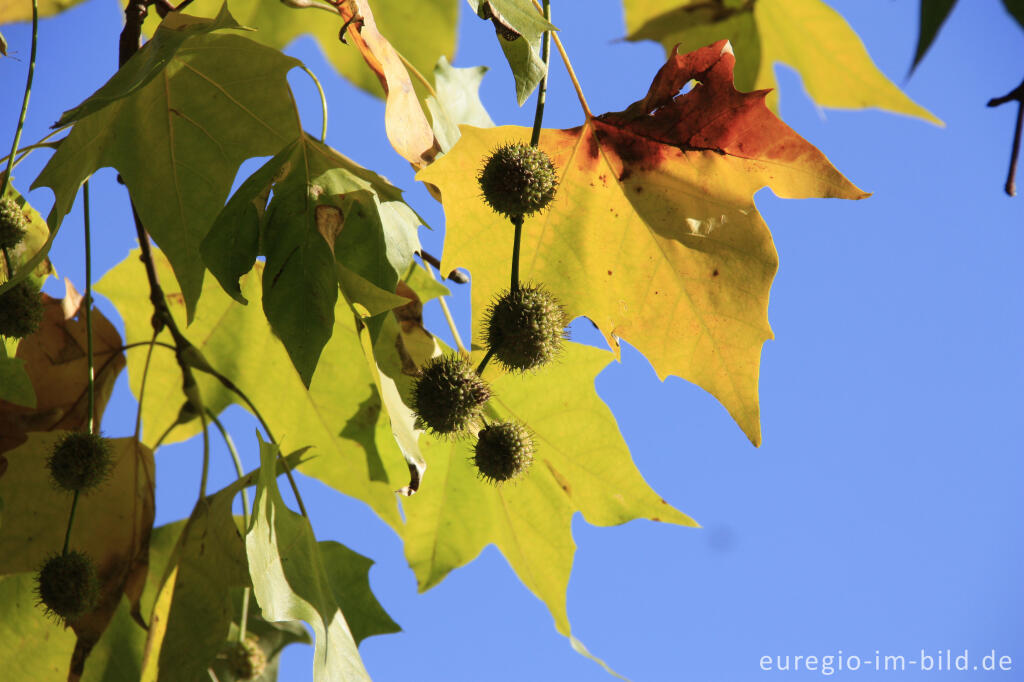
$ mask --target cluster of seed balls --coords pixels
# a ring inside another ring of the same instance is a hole
[[[418,420],[435,434],[460,436],[479,426],[473,460],[482,478],[495,484],[511,481],[522,475],[532,463],[534,455],[533,437],[526,425],[513,421],[486,423],[482,417],[483,408],[491,396],[491,389],[461,354],[449,354],[433,358],[420,371],[413,397]],[[486,342],[492,357],[508,371],[523,372],[537,369],[557,356],[565,339],[566,313],[557,299],[541,285],[529,285],[503,291],[491,304],[486,315]],[[516,222],[545,208],[557,192],[557,171],[547,154],[535,147],[521,144],[509,144],[497,148],[487,159],[478,177],[484,200],[496,212]]]
[[[54,555],[45,561],[36,576],[38,600],[50,615],[64,622],[72,621],[93,610],[98,600],[100,587],[94,562],[85,552],[73,550]],[[92,491],[108,478],[112,465],[112,456],[110,442],[98,435],[82,432],[70,432],[57,442],[47,462],[51,480],[56,487],[64,491],[77,494]]]
[[[37,331],[43,317],[43,308],[39,289],[35,283],[26,278],[0,295],[0,335],[13,338],[22,338],[30,335]],[[12,199],[2,199],[0,203],[0,248],[5,254],[23,240],[26,234],[26,219],[20,206]]]

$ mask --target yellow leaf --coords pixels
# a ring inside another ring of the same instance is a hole
[[[732,85],[733,56],[726,40],[686,55],[673,56],[657,75],[648,95],[625,111],[589,119],[580,129],[543,131],[539,142],[561,173],[559,192],[546,213],[524,221],[520,279],[545,283],[574,316],[585,315],[597,325],[613,348],[623,338],[646,355],[661,378],[673,373],[701,386],[719,399],[755,445],[761,443],[757,386],[761,345],[772,336],[767,319],[768,291],[778,263],[771,237],[753,202],[754,191],[769,185],[779,197],[867,197],[836,170],[820,152],[771,114],[764,104],[765,92],[741,94]],[[488,299],[507,285],[513,234],[510,224],[489,211],[474,178],[490,150],[502,143],[529,141],[530,129],[514,127],[483,129],[462,127],[462,137],[452,151],[416,176],[440,188],[447,219],[443,272],[458,265],[472,270],[475,335]],[[699,82],[689,93],[676,97],[679,90],[693,79]]]

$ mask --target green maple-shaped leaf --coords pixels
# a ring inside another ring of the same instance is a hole
[[[383,416],[373,376],[364,360],[354,315],[345,302],[336,303],[334,330],[308,389],[279,341],[258,306],[238,304],[212,278],[204,284],[202,304],[186,334],[212,367],[232,378],[265,417],[276,438],[291,448],[311,446],[311,457],[301,471],[365,502],[393,527],[401,523],[393,491],[408,483],[408,470]],[[126,343],[147,342],[152,338],[151,311],[143,268],[135,252],[97,283],[96,290],[113,301],[125,323]],[[151,359],[143,404],[143,441],[153,443],[176,420],[182,402],[181,373],[170,350],[156,348]],[[216,379],[199,371],[195,375],[204,404],[216,414],[231,404],[245,404]],[[172,314],[182,325],[186,312],[179,289],[173,286],[169,265],[159,250],[153,254]],[[240,280],[239,293],[249,300],[260,300],[262,267],[258,265]],[[131,388],[138,397],[147,351],[137,349],[129,353],[128,365]],[[200,432],[199,419],[175,428],[165,442],[177,442]],[[166,331],[158,340],[171,341]]]
[[[201,246],[203,257],[210,270],[237,301],[246,302],[239,289],[238,279],[251,270],[259,254],[267,256],[263,276],[263,307],[272,327],[284,344],[307,386],[319,357],[332,332],[339,282],[350,301],[361,303],[373,314],[405,302],[388,293],[393,291],[419,245],[417,231],[420,220],[402,200],[400,191],[381,178],[305,134],[280,152],[243,183],[216,220]],[[272,189],[273,199],[265,205]]]
[[[539,142],[560,171],[560,184],[554,202],[540,216],[525,220],[520,263],[523,280],[541,281],[563,302],[571,316],[586,315],[600,328],[613,348],[623,338],[645,354],[660,377],[677,374],[705,388],[720,400],[755,444],[761,442],[757,386],[761,346],[771,335],[767,317],[768,292],[778,263],[770,233],[753,204],[753,193],[767,185],[780,197],[867,197],[836,170],[820,152],[775,117],[764,104],[765,91],[742,94],[732,86],[733,55],[726,40],[689,54],[672,57],[656,76],[647,96],[624,111],[588,119],[583,126],[570,130],[543,130]],[[513,233],[509,223],[490,211],[474,180],[484,159],[499,144],[529,141],[529,128],[503,127],[482,130],[463,126],[463,136],[453,150],[417,176],[440,189],[447,217],[444,272],[455,265],[469,267],[475,280],[472,292],[476,335],[489,297],[506,285]],[[699,83],[689,93],[676,95],[691,79]]]
[[[231,13],[243,24],[257,29],[254,39],[272,48],[283,49],[303,35],[310,35],[331,64],[344,77],[358,87],[376,96],[383,95],[377,76],[368,68],[357,50],[339,40],[339,31],[344,23],[340,16],[330,17],[328,13],[315,9],[302,10],[289,7],[284,2],[260,0],[231,0]],[[450,58],[454,55],[459,0],[373,0],[372,11],[379,30],[421,73],[428,74],[441,54]],[[216,16],[222,0],[197,0],[188,6],[188,13],[209,17]],[[152,12],[144,27],[149,32],[154,31],[158,20]]]
[[[315,682],[369,680],[344,613],[335,596],[322,546],[317,543],[309,520],[293,512],[285,505],[277,486],[275,463],[277,447],[260,441],[261,464],[250,527],[246,533],[245,544],[254,593],[267,621],[306,621],[315,632],[314,677]]]
[[[440,582],[451,570],[472,560],[489,544],[496,544],[525,585],[547,605],[560,632],[571,637],[565,599],[575,547],[571,534],[571,519],[578,510],[592,525],[609,526],[640,518],[691,526],[696,524],[653,492],[635,467],[611,413],[594,391],[594,379],[612,358],[609,352],[569,342],[559,359],[536,374],[503,374],[490,367],[484,374],[496,395],[488,404],[488,420],[516,419],[533,431],[536,453],[531,469],[514,484],[495,487],[481,479],[472,461],[474,441],[439,440],[425,435],[421,447],[430,466],[430,478],[417,494],[405,502],[406,524],[402,531],[406,555],[422,591]]]
[[[662,44],[671,57],[678,43],[681,54],[724,38],[731,42],[739,59],[735,76],[737,89],[744,91],[777,87],[773,69],[776,62],[785,63],[798,71],[810,96],[821,106],[852,109],[873,107],[919,117],[941,125],[941,121],[909,98],[876,67],[860,39],[838,12],[818,0],[624,0],[628,41],[653,40]],[[777,112],[778,96],[776,89],[768,97],[769,106]]]
[[[530,0],[467,0],[480,18],[489,20],[493,23],[498,41],[512,70],[516,86],[517,103],[522,105],[544,77],[546,69],[539,55],[542,34],[547,30],[558,30],[540,14]]]
[[[443,56],[438,62],[434,70],[436,96],[428,96],[426,103],[431,113],[433,131],[442,151],[446,153],[454,146],[460,135],[458,126],[464,124],[480,127],[489,127],[494,125],[479,97],[479,89],[482,79],[489,68],[483,66],[464,68],[452,67]]]
[[[200,243],[224,204],[240,163],[249,157],[274,154],[300,134],[299,121],[285,75],[299,62],[242,36],[222,32],[238,26],[225,7],[214,21],[174,13],[168,16],[154,36],[112,79],[80,106],[66,113],[60,124],[75,124],[32,187],[51,186],[56,199],[48,221],[54,232],[71,207],[80,184],[96,170],[109,165],[117,169],[129,189],[143,225],[169,256],[192,318],[202,287],[204,267],[199,251]]]

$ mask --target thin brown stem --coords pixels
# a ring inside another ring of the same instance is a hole
[[[584,95],[579,81],[573,68],[563,44],[557,33],[552,32],[552,37],[559,52],[571,81],[574,87],[579,101],[586,117],[589,119],[594,117],[591,111]],[[533,3],[537,10],[543,14],[544,10],[538,0],[533,0]]]
[[[1022,128],[1024,128],[1024,81],[1013,90],[1001,97],[991,99],[986,106],[995,107],[1014,100],[1018,103],[1018,107],[1011,150],[1011,155],[1006,184],[1004,188],[1008,196],[1016,196],[1016,174],[1020,153],[1022,134]]]

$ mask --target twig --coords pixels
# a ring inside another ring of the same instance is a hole
[[[439,259],[421,248],[418,253],[424,261],[432,265],[440,272],[441,266]],[[446,279],[453,281],[459,284],[463,284],[468,283],[469,279],[464,273],[454,268],[447,276]]]
[[[511,272],[511,292],[514,293],[519,290],[519,271],[520,249],[522,230],[524,220],[522,215],[512,216],[511,220],[515,228]]]
[[[559,52],[575,90],[580,103],[585,115],[589,119],[594,117],[588,105],[579,82],[560,37],[556,33],[552,37]],[[532,1],[537,10],[544,14],[543,8],[537,0]]]
[[[441,306],[448,325],[452,333],[456,346],[461,353],[468,355],[468,352],[463,343],[458,330],[444,296],[438,296],[438,300]],[[435,277],[435,273],[429,262],[424,261],[425,268],[433,280]]]
[[[995,107],[1011,101],[1016,101],[1018,106],[1011,152],[1011,156],[1007,179],[1004,189],[1009,196],[1016,196],[1015,178],[1020,152],[1022,133],[1024,126],[1024,81],[1015,89],[1006,95],[992,99],[987,103],[987,107]]]
[[[12,145],[11,153],[8,158],[8,166],[0,185],[0,199],[5,195],[11,179],[11,171],[23,130],[33,81],[37,50],[38,36],[38,0],[32,0],[32,31],[29,66],[22,105]],[[8,263],[8,277],[12,276],[12,274]]]

